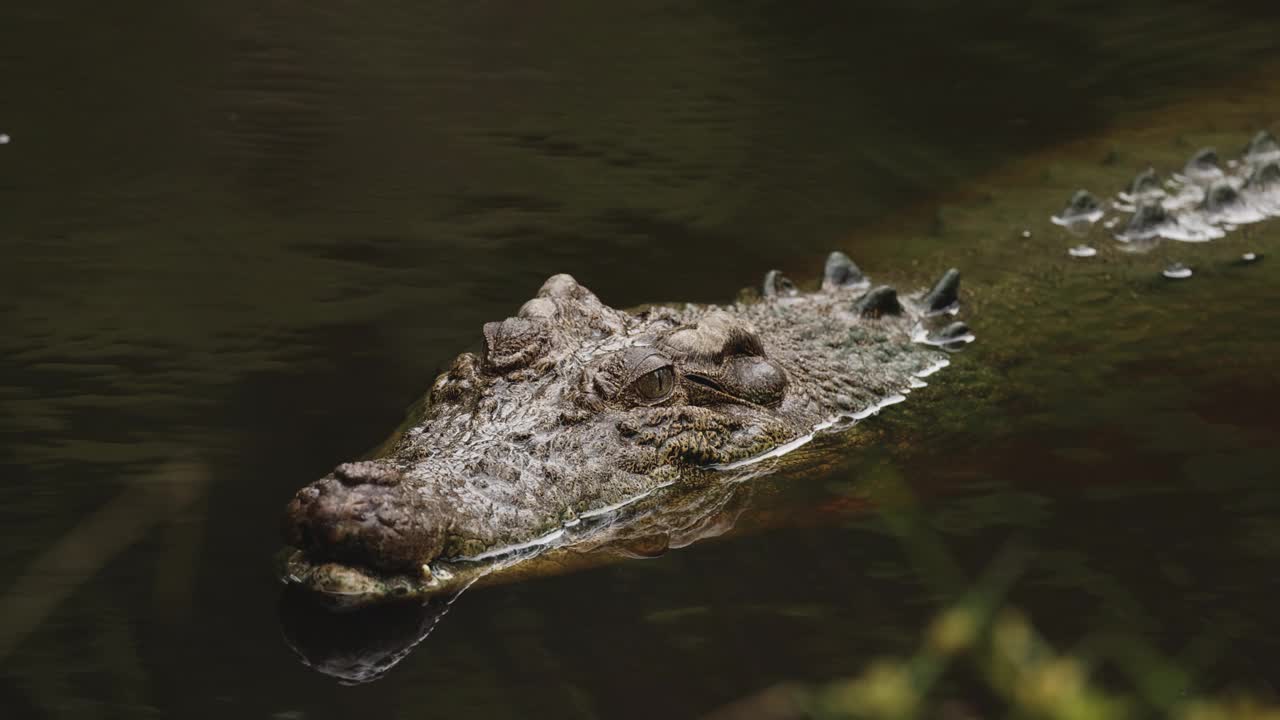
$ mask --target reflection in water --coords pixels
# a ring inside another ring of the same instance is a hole
[[[563,573],[607,563],[614,558],[646,559],[730,532],[752,498],[750,481],[760,472],[716,478],[697,487],[667,487],[601,517],[599,522],[583,523],[554,541],[479,562],[440,563],[448,580],[445,586],[432,589],[431,596],[351,609],[338,597],[319,595],[289,585],[282,595],[280,614],[286,640],[306,665],[349,684],[378,680],[424,640],[463,592],[475,585],[506,582],[523,577]]]
[[[204,498],[210,478],[208,468],[200,464],[173,462],[131,480],[124,491],[88,515],[40,554],[32,559],[0,597],[0,660],[4,659],[68,597],[91,579],[117,556],[139,541],[157,525],[180,526],[190,521],[185,512]],[[157,570],[157,602],[159,611],[175,612],[189,586],[190,565],[199,539],[187,537],[185,542],[174,543],[167,559],[177,560]]]
[[[316,596],[294,588],[289,588],[281,595],[279,612],[285,640],[305,665],[345,683],[356,684],[377,680],[402,660],[427,637],[448,610],[453,598],[434,598],[425,602],[404,602],[340,612],[318,602]]]

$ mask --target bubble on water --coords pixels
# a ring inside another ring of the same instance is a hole
[[[1090,246],[1082,244],[1069,248],[1067,252],[1071,257],[1084,258],[1093,257],[1097,255],[1097,250]]]
[[[1185,279],[1191,277],[1193,273],[1192,269],[1182,263],[1173,263],[1167,267],[1162,271],[1162,275],[1166,278],[1171,279]]]
[[[1032,234],[1030,230],[1023,230],[1021,234],[1021,237],[1025,239],[1031,238]]]
[[[1257,261],[1262,258],[1260,255],[1254,252],[1246,252],[1241,255],[1240,261],[1244,263],[1252,263]]]
[[[0,133],[0,145],[8,144],[11,140],[11,136],[5,133]]]

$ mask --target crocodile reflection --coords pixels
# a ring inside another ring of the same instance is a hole
[[[458,566],[453,573],[457,583],[449,591],[427,597],[354,608],[334,607],[334,599],[290,586],[282,596],[280,611],[284,639],[304,664],[345,684],[360,684],[380,679],[424,641],[467,588],[488,583],[514,581],[524,574],[548,575],[605,564],[618,557],[649,558],[730,532],[753,498],[751,475],[746,474],[694,488],[666,488],[614,513],[558,546],[540,548],[534,558],[527,553]]]

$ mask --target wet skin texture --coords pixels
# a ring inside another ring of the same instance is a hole
[[[965,341],[968,328],[945,317],[958,302],[959,274],[952,269],[927,293],[904,298],[888,287],[874,287],[844,254],[831,253],[820,291],[803,293],[776,271],[766,276],[763,291],[730,306],[651,307],[632,312],[611,309],[569,275],[553,275],[513,318],[485,324],[483,354],[460,354],[433,385],[423,409],[380,458],[344,464],[298,492],[286,508],[284,538],[314,572],[302,583],[377,595],[377,577],[431,577],[431,562],[490,558],[671,483],[697,483],[727,465],[758,456],[806,436],[833,419],[867,413],[912,385],[914,376],[939,367],[946,355],[937,348]]]

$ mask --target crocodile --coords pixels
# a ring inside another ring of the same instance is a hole
[[[415,415],[372,459],[346,463],[299,491],[286,508],[283,580],[354,607],[407,596],[425,597],[457,591],[487,573],[510,566],[553,546],[598,544],[616,536],[609,526],[622,509],[667,487],[693,488],[806,443],[817,431],[870,416],[923,382],[919,379],[947,365],[947,353],[974,339],[966,324],[950,319],[958,310],[959,272],[949,269],[930,290],[901,296],[890,286],[875,286],[849,256],[835,251],[826,260],[820,285],[805,293],[779,271],[769,271],[761,288],[728,305],[652,305],[629,310],[613,309],[569,275],[553,275],[514,317],[484,325],[482,352],[460,354],[437,379]],[[1280,215],[1280,144],[1265,130],[1254,136],[1237,159],[1222,162],[1213,148],[1201,149],[1164,182],[1149,168],[1106,202],[1081,189],[1051,221],[1079,237],[1105,227],[1124,251],[1145,252],[1164,240],[1199,242],[1216,239],[1244,225]],[[1162,273],[1172,280],[1191,276],[1191,269],[1176,263]],[[1068,251],[1075,257],[1093,257],[1097,250],[1081,245]],[[1254,263],[1261,257],[1249,251],[1239,262]]]
[[[729,532],[749,502],[754,477],[777,470],[763,460],[791,452],[825,428],[841,429],[899,400],[975,336],[957,320],[959,273],[950,269],[930,291],[904,296],[872,283],[846,255],[831,253],[816,291],[803,292],[777,270],[730,306],[679,305],[613,310],[567,275],[553,276],[514,318],[485,326],[483,353],[460,355],[436,381],[421,407],[373,460],[346,464],[296,494],[286,513],[284,578],[291,587],[281,611],[287,641],[304,663],[347,684],[379,679],[424,640],[460,592],[476,583],[502,582],[590,567],[616,557],[647,557]],[[1080,189],[1050,221],[1078,238],[1109,234],[1123,252],[1147,252],[1165,240],[1206,241],[1280,214],[1280,142],[1261,131],[1236,159],[1223,163],[1212,148],[1202,149],[1164,181],[1150,168],[1106,200]],[[826,462],[819,451],[789,454],[789,467]],[[315,612],[314,599],[359,613]],[[1262,254],[1246,251],[1238,263],[1255,264]],[[422,602],[385,603],[408,595]]]
[[[820,286],[806,292],[778,271],[769,271],[760,290],[747,292],[731,305],[654,305],[628,310],[613,309],[569,275],[552,275],[514,317],[484,325],[482,352],[460,354],[434,382],[415,416],[371,459],[346,463],[296,493],[284,514],[285,581],[354,606],[460,590],[479,569],[509,564],[566,539],[588,537],[621,510],[666,487],[698,487],[799,447],[825,428],[857,422],[898,401],[948,362],[948,354],[975,339],[966,324],[958,319],[960,274],[951,268],[927,291],[900,294],[888,285],[875,285],[847,255],[834,251],[826,260]]]

